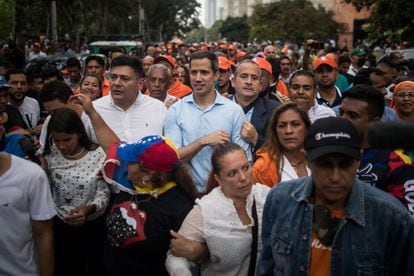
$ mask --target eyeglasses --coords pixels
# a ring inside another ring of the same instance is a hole
[[[414,92],[410,92],[406,93],[398,93],[396,96],[397,98],[402,99],[406,98],[406,97],[410,99],[414,99]]]
[[[218,75],[224,75],[228,73],[228,70],[225,70],[219,69],[218,73],[220,74]]]

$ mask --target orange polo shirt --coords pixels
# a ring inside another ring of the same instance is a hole
[[[279,80],[276,86],[276,91],[278,91],[285,96],[288,97],[288,89],[285,83],[281,80]]]
[[[167,93],[178,98],[181,98],[191,93],[192,92],[192,88],[176,80],[175,81],[172,85],[168,90]]]

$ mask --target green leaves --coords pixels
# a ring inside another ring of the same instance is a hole
[[[74,42],[77,37],[110,34],[138,34],[140,21],[144,24],[145,33],[143,39],[153,41],[170,39],[175,34],[183,33],[199,26],[197,8],[201,5],[195,0],[119,0],[115,1],[105,0],[74,0],[70,1],[56,0],[57,6],[58,34],[61,39],[67,32]],[[0,41],[7,39],[12,27],[13,5],[16,5],[17,14],[15,24],[17,33],[25,33],[30,38],[36,39],[41,34],[50,35],[50,0],[21,0],[17,1],[9,0],[0,0],[0,22],[2,27],[0,31]],[[140,20],[140,13],[139,6],[140,2],[145,14],[145,21]]]
[[[369,39],[373,42],[386,39],[388,38],[396,42],[405,41],[412,43],[414,43],[414,1],[398,0],[344,0],[345,2],[353,4],[357,10],[361,10],[363,7],[372,8],[371,14],[368,19],[367,30]]]
[[[293,40],[303,40],[309,38],[323,39],[329,37],[335,37],[339,31],[344,30],[345,26],[335,22],[332,18],[332,13],[327,11],[321,6],[315,8],[311,2],[307,0],[284,0],[284,1],[260,5],[255,6],[254,12],[249,19],[250,31],[250,40],[255,40],[260,41],[269,40],[274,41],[279,39],[282,40],[288,39]]]

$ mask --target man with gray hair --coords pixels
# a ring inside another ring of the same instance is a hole
[[[157,99],[163,102],[168,109],[175,102],[179,99],[178,98],[167,93],[168,90],[174,81],[170,68],[163,64],[159,63],[158,64],[154,64],[149,68],[148,73],[146,77],[146,81],[148,88],[149,92],[149,96]]]

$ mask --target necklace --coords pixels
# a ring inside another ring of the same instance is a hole
[[[296,163],[290,162],[291,165],[296,173],[296,174],[298,173],[298,169],[297,167],[306,161],[304,160],[301,161]]]
[[[70,159],[76,159],[82,155],[85,151],[85,149],[83,146],[82,148],[79,152],[72,155],[73,154],[62,154],[66,157]]]
[[[301,161],[296,163],[290,162],[291,166],[294,167],[295,167],[305,162],[305,160],[303,160]]]

